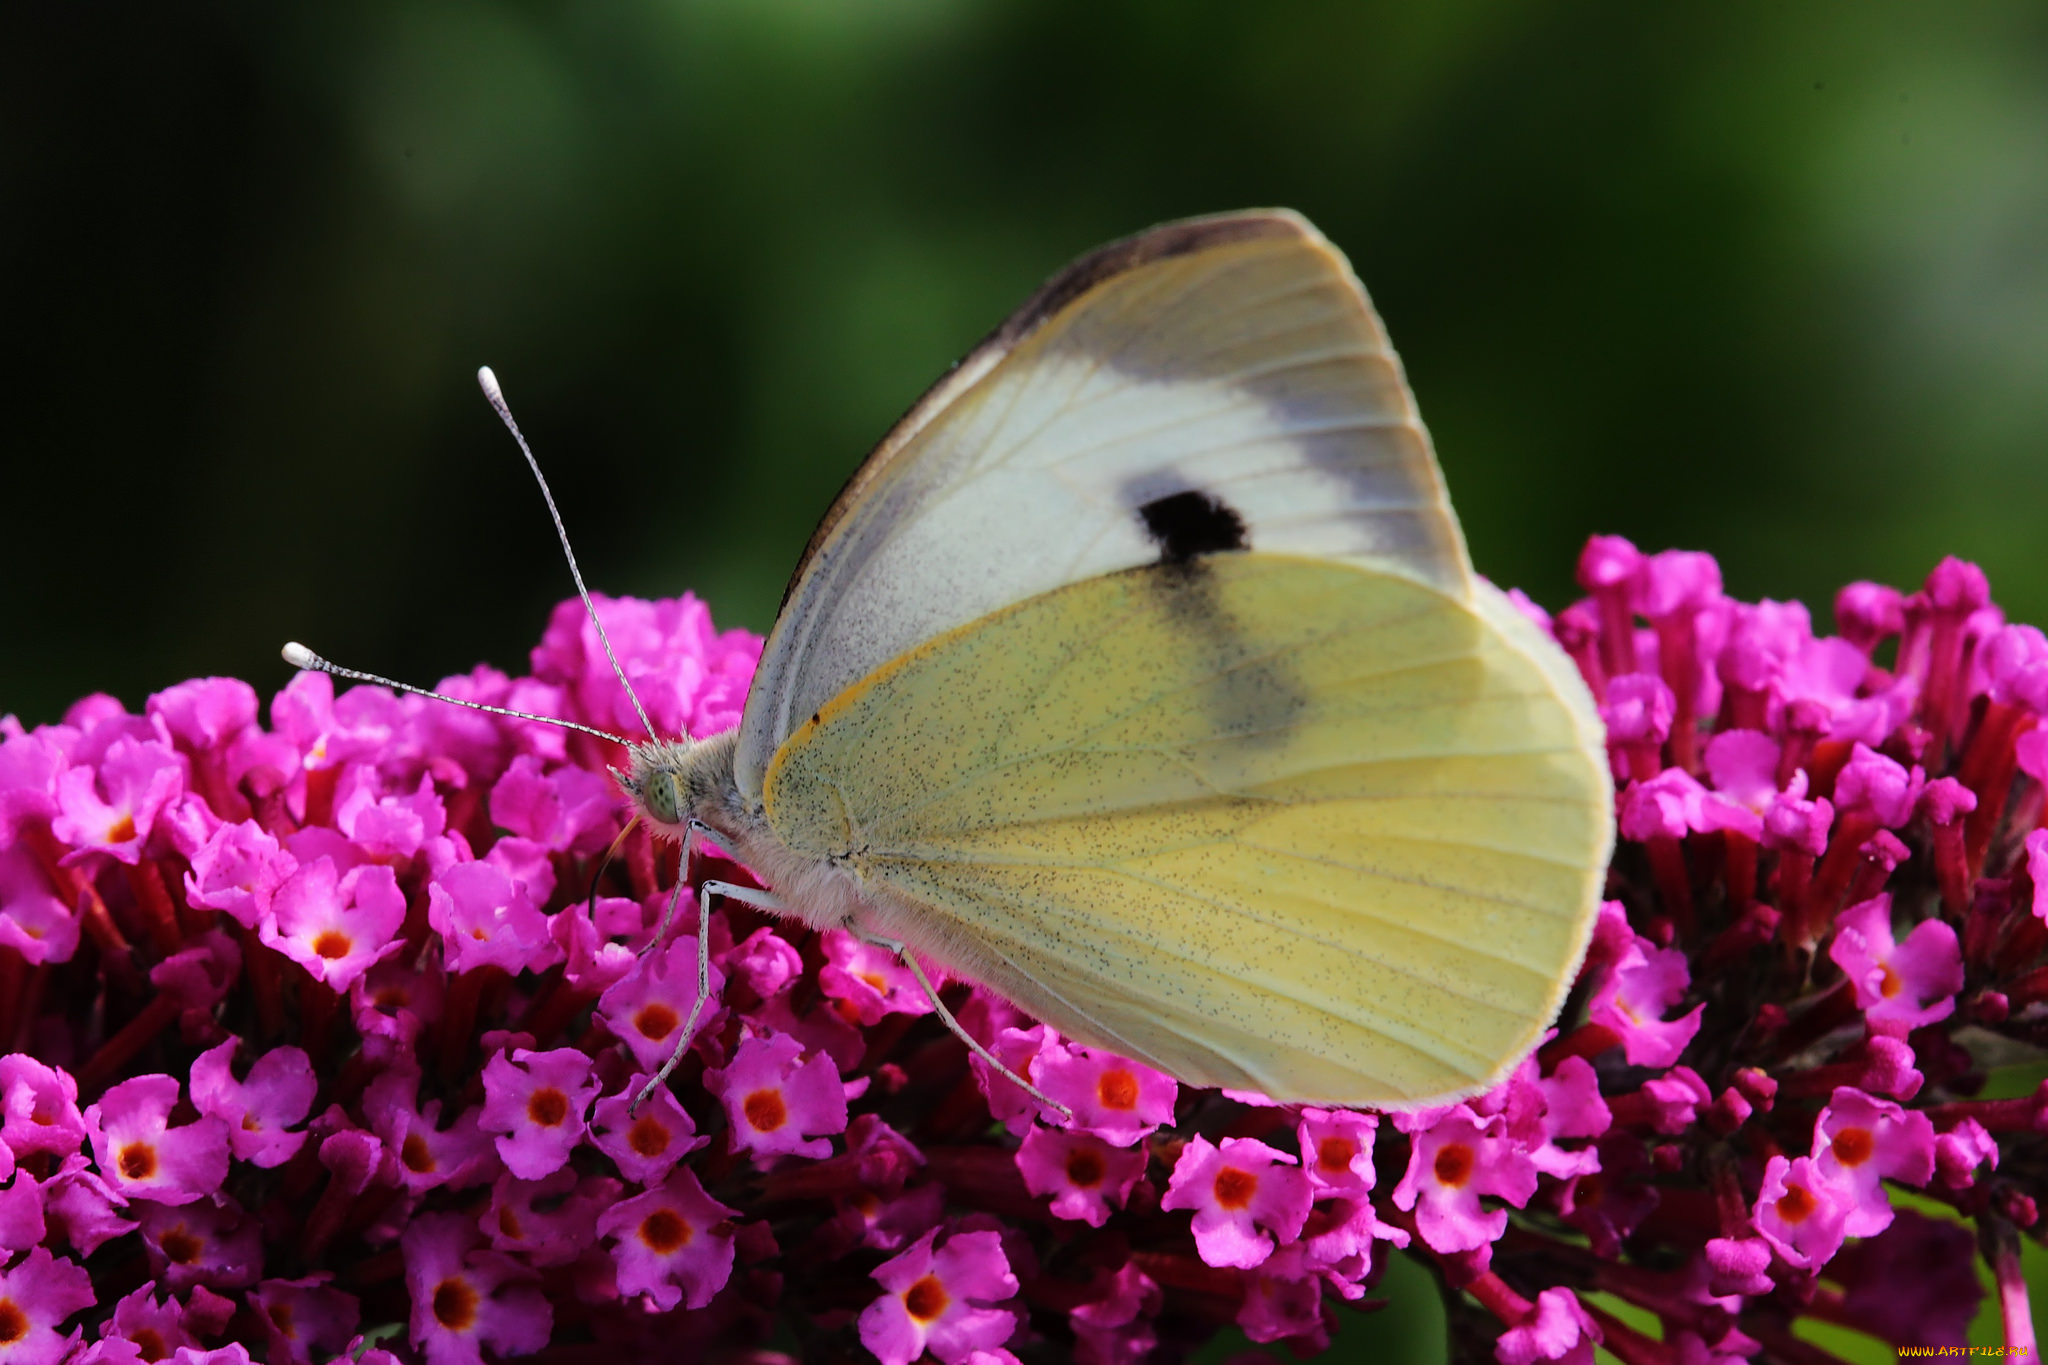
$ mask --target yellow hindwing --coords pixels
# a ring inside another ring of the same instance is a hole
[[[1463,1094],[1499,1079],[1550,1023],[1586,947],[1608,851],[1611,795],[1597,718],[1565,658],[1483,583],[1468,601],[1397,576],[1338,561],[1248,552],[1106,574],[1021,602],[931,640],[849,688],[777,750],[764,787],[770,825],[795,853],[840,860],[864,880],[880,928],[998,990],[1066,1034],[1150,1063],[1190,1083],[1252,1088],[1278,1099],[1401,1106]]]

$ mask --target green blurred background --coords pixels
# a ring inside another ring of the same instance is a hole
[[[1432,429],[1479,568],[1558,607],[1589,531],[1716,552],[1734,593],[1827,601],[1855,576],[1912,584],[1945,552],[1977,558],[2016,617],[2048,618],[2048,10],[2037,4],[1212,3],[1187,0],[609,0],[598,3],[145,4],[55,1],[0,7],[0,592],[0,708],[33,725],[97,688],[130,702],[184,676],[223,672],[281,686],[278,642],[296,636],[343,662],[427,683],[483,659],[516,672],[567,581],[532,487],[470,377],[492,363],[550,473],[594,586],[650,596],[696,588],[724,621],[764,629],[808,528],[860,456],[922,388],[1053,269],[1094,244],[1173,216],[1276,203],[1304,210],[1350,255],[1388,321]]]

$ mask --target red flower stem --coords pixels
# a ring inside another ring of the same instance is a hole
[[[124,865],[123,871],[140,907],[143,911],[152,946],[159,957],[168,957],[183,949],[184,945],[176,917],[176,911],[153,863],[145,862],[134,865]]]
[[[439,1069],[443,1080],[452,1082],[458,1074],[472,1044],[480,1000],[485,989],[495,978],[504,974],[502,968],[486,966],[455,975],[448,984],[441,1023]]]
[[[2033,961],[2048,947],[2048,925],[2032,913],[2029,906],[2010,917],[2014,922],[1996,953],[1997,963],[2004,973],[2017,971]]]
[[[24,986],[29,976],[30,965],[16,948],[0,948],[0,1040],[10,1040],[20,1031],[24,1016],[22,1012],[26,994]],[[33,1019],[34,1013],[30,1009],[25,1018]]]
[[[1665,680],[1672,690],[1676,704],[1668,741],[1672,766],[1691,772],[1698,768],[1696,699],[1698,690],[1698,669],[1694,644],[1696,612],[1688,610],[1673,613],[1654,623],[1659,642],[1659,658]]]
[[[1741,833],[1730,830],[1723,833],[1725,855],[1724,878],[1732,911],[1738,919],[1746,915],[1751,905],[1755,902],[1757,885],[1758,849],[1756,841]]]
[[[596,998],[596,994],[572,988],[565,977],[557,977],[548,983],[529,1005],[521,1019],[519,1028],[535,1038],[537,1048],[546,1049],[578,1014]]]
[[[2022,1266],[2020,1241],[2017,1231],[2009,1221],[1994,1214],[1978,1218],[1980,1247],[1993,1272],[2004,1329],[2004,1341],[2009,1354],[2025,1357],[2034,1356],[2036,1343],[2027,1285]]]
[[[1593,592],[1600,619],[1600,659],[1609,679],[1637,671],[1635,656],[1634,619],[1627,602],[1628,590],[1626,583],[1618,583],[1596,588]]]
[[[51,971],[49,963],[34,965],[23,990],[14,1030],[8,1035],[0,1036],[0,1041],[14,1051],[27,1051],[35,1023],[41,1016],[41,1008]]]
[[[171,992],[158,992],[126,1025],[104,1042],[76,1074],[81,1096],[97,1095],[143,1047],[176,1022],[182,1009],[180,1001]]]
[[[318,1068],[330,1051],[330,1031],[338,1000],[333,989],[302,970],[298,977],[298,991],[300,1011],[300,1044]]]
[[[2048,998],[2048,967],[2042,967],[2029,972],[2011,985],[2005,992],[2010,1010],[2017,1010],[2037,1001]]]
[[[1840,816],[1826,853],[1816,870],[1804,904],[1796,947],[1809,947],[1825,935],[1861,860],[1862,844],[1882,827],[1870,812],[1855,811]]]
[[[1544,1075],[1550,1075],[1563,1060],[1575,1056],[1591,1059],[1621,1044],[1621,1037],[1612,1029],[1598,1023],[1587,1023],[1543,1046],[1538,1053],[1540,1067]]]
[[[329,1179],[313,1209],[307,1218],[303,1235],[304,1255],[308,1262],[317,1261],[337,1233],[356,1196],[339,1174],[330,1173]],[[307,1146],[315,1145],[310,1137]]]
[[[1991,703],[1958,776],[1977,796],[1978,805],[1965,819],[1967,856],[1972,875],[1980,875],[1994,834],[2005,813],[2017,769],[2016,741],[2038,723],[2027,709],[2009,704]]]
[[[1780,1031],[1772,1041],[1774,1050],[1781,1056],[1793,1055],[1852,1019],[1857,1012],[1853,988],[1847,979],[1838,981],[1825,993],[1811,1003],[1797,1018]]]
[[[1214,1298],[1220,1302],[1233,1305],[1243,1299],[1243,1279],[1240,1273],[1231,1269],[1210,1267],[1188,1254],[1138,1250],[1132,1252],[1130,1260],[1158,1284]]]
[[[1585,1309],[1600,1329],[1602,1336],[1601,1346],[1627,1365],[1676,1365],[1677,1355],[1673,1349],[1640,1333],[1594,1303],[1586,1302],[1582,1299]]]
[[[1966,831],[1962,821],[1953,821],[1933,829],[1933,851],[1938,884],[1944,909],[1952,919],[1960,919],[1971,907],[1971,867],[1974,861],[1966,848]]]
[[[1974,1119],[1990,1132],[2024,1132],[2048,1129],[2048,1080],[2043,1080],[2031,1095],[2009,1099],[1960,1101],[1928,1107],[1924,1110],[1938,1131],[1948,1131],[1966,1118]]]
[[[1712,940],[1701,959],[1701,965],[1708,974],[1732,969],[1743,963],[1754,949],[1769,942],[1776,933],[1781,921],[1778,911],[1760,902],[1751,901],[1741,916]]]
[[[1689,942],[1693,936],[1694,918],[1690,879],[1681,842],[1669,836],[1657,835],[1647,841],[1647,850],[1654,881],[1666,908],[1670,914],[1680,942]]]
[[[329,825],[332,820],[332,804],[341,769],[338,765],[309,770],[306,775],[304,825],[313,826]]]
[[[1789,848],[1779,852],[1776,877],[1776,903],[1781,916],[1780,930],[1788,946],[1797,947],[1794,936],[1803,929],[1803,909],[1809,894],[1815,857],[1801,849]]]
[[[1491,1270],[1476,1277],[1464,1286],[1464,1290],[1475,1299],[1507,1327],[1520,1326],[1530,1320],[1535,1311],[1534,1303],[1518,1294]]]
[[[256,1009],[258,1028],[263,1037],[273,1040],[282,1030],[284,1021],[282,967],[282,958],[261,941],[256,931],[236,923],[236,932]]]

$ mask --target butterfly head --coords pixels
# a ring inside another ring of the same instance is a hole
[[[659,740],[628,745],[629,762],[625,770],[613,769],[620,786],[640,817],[648,821],[658,834],[680,840],[694,818],[721,830],[730,823],[726,816],[737,799],[732,790],[732,758],[736,734],[729,732],[703,740]]]

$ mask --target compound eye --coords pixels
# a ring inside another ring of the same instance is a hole
[[[680,823],[680,817],[677,784],[673,774],[657,771],[649,776],[643,792],[644,803],[650,815],[659,822],[671,825]]]

